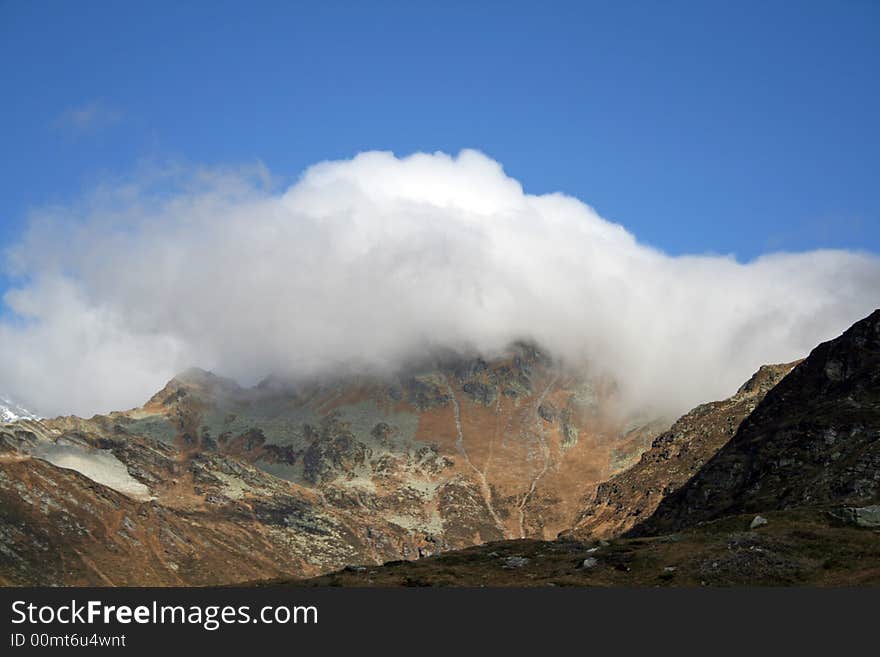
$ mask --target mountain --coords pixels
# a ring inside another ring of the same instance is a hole
[[[601,485],[573,528],[554,541],[521,540],[490,543],[410,562],[393,561],[380,567],[354,567],[308,580],[275,580],[269,584],[297,586],[523,586],[540,585],[615,586],[790,585],[833,586],[880,585],[880,545],[877,541],[880,509],[880,309],[835,339],[820,345],[801,363],[764,367],[730,399],[700,406],[681,418],[655,440],[636,465]]]
[[[386,377],[342,377],[296,384],[272,376],[251,389],[199,369],[181,373],[140,408],[90,418],[21,419],[0,425],[0,584],[215,584],[244,582],[359,585],[528,584],[625,585],[880,584],[880,548],[871,529],[880,502],[880,314],[879,310],[797,363],[762,367],[732,398],[699,406],[670,426],[645,414],[621,415],[614,381],[570,370],[529,344],[516,344],[501,358],[445,355]]]
[[[670,429],[657,437],[635,465],[599,485],[595,495],[582,511],[567,535],[583,539],[609,538],[620,535],[651,515],[664,498],[682,486],[729,441],[744,420],[771,389],[791,371],[796,363],[763,366],[729,399],[699,405],[675,422]]]
[[[275,577],[309,577],[351,564],[415,558],[490,541],[521,537],[550,538],[573,523],[583,498],[592,495],[599,483],[632,464],[667,425],[656,419],[618,416],[614,381],[572,372],[530,345],[518,344],[494,360],[448,355],[388,377],[351,377],[292,384],[272,376],[252,389],[202,370],[188,370],[172,380],[141,408],[85,419],[73,417],[0,425],[0,581],[9,584],[217,584]]]
[[[212,454],[187,454],[175,447],[128,433],[108,418],[80,420],[70,418],[53,421],[22,421],[0,426],[0,585],[207,585],[269,576],[317,574],[327,566],[354,560],[391,559],[398,552],[381,546],[368,546],[348,528],[356,524],[348,515],[327,507],[316,493],[291,485],[242,462]]]
[[[20,419],[35,419],[38,417],[31,412],[4,395],[0,395],[0,422],[6,423],[13,422]]]
[[[393,515],[399,524],[453,545],[530,536],[550,538],[571,523],[579,497],[636,459],[664,423],[648,419],[619,418],[611,411],[616,387],[609,381],[593,380],[565,371],[533,347],[518,344],[507,357],[495,360],[449,358],[387,379],[347,378],[292,387],[272,378],[249,390],[200,371],[187,372],[153,397],[141,411],[125,416],[128,430],[167,441],[172,438],[185,449],[219,453],[241,459],[282,479],[319,490],[333,504],[343,508],[366,508]]]
[[[663,500],[653,515],[633,530],[636,535],[667,533],[730,514],[811,507],[876,504],[880,498],[880,309],[835,339],[819,345],[775,387],[770,390],[729,441],[687,484]]]

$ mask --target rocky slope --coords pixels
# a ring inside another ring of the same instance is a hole
[[[806,506],[845,505],[863,506],[880,501],[880,309],[847,330],[842,336],[820,345],[767,395],[740,427],[731,440],[683,487],[664,499],[652,516],[633,530],[636,535],[665,533],[734,513],[775,510]]]
[[[0,425],[0,585],[200,585],[235,582],[274,574],[292,576],[321,573],[329,566],[354,560],[385,560],[399,555],[397,546],[368,541],[356,528],[363,526],[354,516],[327,506],[317,493],[280,480],[242,462],[215,454],[188,454],[175,446],[133,435],[105,420],[76,423],[68,420],[63,430],[36,421]],[[388,536],[406,540],[403,532],[377,518],[374,525]]]
[[[141,408],[86,420],[74,417],[6,424],[0,430],[0,582],[11,584],[209,584],[281,576],[309,576],[351,564],[413,558],[493,540],[524,537],[551,538],[574,521],[582,498],[592,494],[597,484],[633,463],[665,425],[653,420],[617,417],[613,382],[572,374],[530,345],[519,344],[504,357],[488,362],[480,358],[446,357],[392,377],[324,381],[294,386],[272,378],[251,389],[196,369],[175,378]]]
[[[673,425],[617,413],[614,382],[575,374],[528,345],[517,345],[507,356],[493,360],[447,356],[394,376],[292,384],[271,378],[250,389],[197,369],[175,378],[141,408],[86,420],[72,417],[0,424],[0,584],[207,584],[257,581],[288,582],[351,566],[316,582],[344,584],[697,584],[790,583],[851,584],[880,582],[880,561],[873,523],[880,511],[867,506],[880,500],[880,319],[879,310],[837,339],[819,346],[801,364],[764,367],[730,399],[697,407]],[[627,532],[609,544],[595,539]]]
[[[880,310],[833,340],[822,344],[792,369],[790,365],[763,368],[732,399],[696,408],[656,440],[637,465],[601,486],[592,506],[581,517],[575,529],[552,542],[528,540],[500,542],[442,554],[414,562],[391,562],[381,567],[357,566],[310,580],[271,582],[299,586],[472,586],[577,585],[602,586],[795,585],[830,586],[880,585],[880,382]],[[660,501],[654,514],[618,539],[595,541],[603,533],[614,534],[632,524],[632,511],[648,509]],[[680,486],[665,497],[657,488]],[[717,450],[700,469],[696,465]]]
[[[674,534],[647,538],[621,538],[599,542],[585,542],[565,537],[555,541],[520,540],[500,542],[444,553],[415,561],[396,561],[381,566],[361,565],[306,580],[273,580],[257,583],[263,586],[348,586],[352,587],[393,586],[579,586],[602,587],[799,586],[880,586],[880,532],[835,524],[825,512],[812,508],[767,513],[767,525],[751,530],[754,515],[734,515]]]
[[[568,535],[585,540],[618,536],[651,515],[664,498],[682,486],[720,449],[729,441],[743,421],[764,397],[797,363],[763,366],[731,398],[701,405],[677,420],[670,429],[657,437],[635,465],[600,485],[595,495],[582,511]]]

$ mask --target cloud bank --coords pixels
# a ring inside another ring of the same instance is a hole
[[[176,169],[105,187],[73,207],[44,209],[33,216],[26,236],[6,254],[9,268],[22,282],[5,296],[7,314],[0,321],[0,388],[44,414],[105,412],[139,405],[179,370],[196,365],[251,383],[269,373],[309,376],[352,370],[391,370],[430,346],[495,352],[516,339],[533,339],[557,356],[613,375],[630,399],[678,412],[706,400],[727,396],[761,364],[800,358],[819,342],[835,336],[879,304],[880,259],[868,254],[834,251],[768,255],[745,264],[720,256],[673,257],[641,244],[621,226],[604,219],[582,201],[562,194],[530,195],[493,160],[472,150],[453,157],[440,153],[398,158],[388,152],[367,152],[349,160],[316,164],[287,190],[275,190],[265,170],[215,171]]]

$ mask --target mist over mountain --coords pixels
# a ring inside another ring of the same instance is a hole
[[[518,340],[534,341],[559,361],[614,378],[624,400],[677,414],[702,401],[727,397],[762,364],[797,359],[878,305],[880,258],[841,250],[770,254],[744,264],[731,255],[670,256],[650,247],[579,200],[562,194],[530,195],[493,160],[474,150],[453,157],[439,152],[399,158],[388,152],[365,152],[350,160],[316,164],[289,188],[280,191],[263,168],[224,171],[174,167],[107,184],[76,204],[34,211],[28,233],[4,258],[18,285],[4,299],[10,311],[0,322],[0,387],[44,415],[71,413],[85,415],[139,405],[175,373],[195,364],[251,385],[269,373],[292,378],[390,373],[426,353],[442,349],[493,356]]]
[[[12,422],[21,419],[32,419],[36,417],[31,411],[22,407],[13,400],[10,399],[2,394],[0,394],[0,422]]]

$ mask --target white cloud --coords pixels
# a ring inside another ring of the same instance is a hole
[[[104,100],[96,99],[78,106],[69,108],[57,117],[53,125],[57,128],[65,130],[75,135],[80,135],[94,132],[98,130],[118,123],[122,118],[122,112],[110,106]]]
[[[743,265],[731,257],[703,256],[672,257],[638,243],[623,227],[605,220],[581,201],[561,194],[531,196],[495,162],[474,150],[456,156],[417,154],[403,159],[384,152],[363,153],[352,160],[317,164],[288,190],[279,193],[266,184],[266,171],[214,171],[175,169],[169,174],[106,187],[77,207],[48,209],[33,217],[29,233],[8,256],[13,269],[28,279],[5,299],[18,318],[0,325],[0,387],[42,413],[90,413],[139,405],[174,373],[195,364],[251,383],[271,372],[310,375],[350,368],[392,368],[430,345],[496,351],[515,339],[532,338],[573,363],[586,362],[617,377],[630,398],[676,411],[729,394],[761,364],[803,357],[817,342],[833,337],[878,305],[880,259],[872,255],[837,251],[769,255]]]

